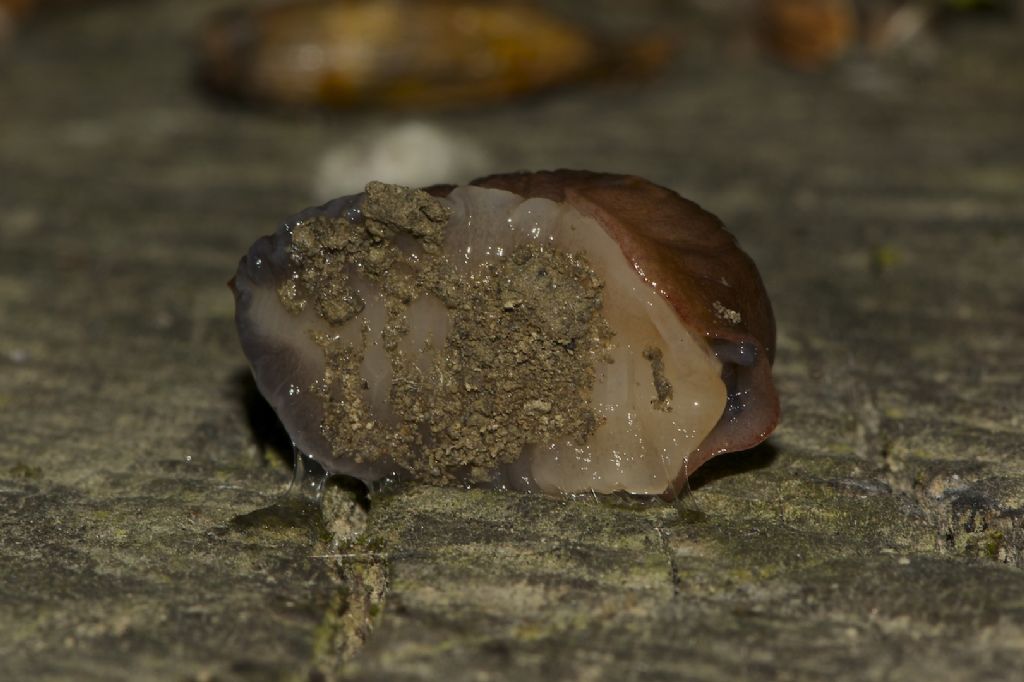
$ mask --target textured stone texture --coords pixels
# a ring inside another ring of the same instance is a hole
[[[646,85],[606,84],[516,105],[426,119],[482,145],[496,170],[566,166],[639,173],[676,189],[720,214],[759,264],[776,306],[781,338],[776,368],[785,419],[769,445],[721,458],[697,474],[692,495],[676,507],[408,486],[379,495],[366,515],[341,488],[330,490],[326,512],[274,505],[290,479],[280,433],[254,392],[234,336],[227,280],[245,246],[311,198],[321,155],[406,120],[396,114],[282,115],[224,105],[199,94],[190,79],[194,29],[214,2],[107,3],[41,17],[0,56],[0,675],[12,679],[436,679],[965,680],[1016,679],[1024,652],[1024,360],[1024,126],[1024,30],[1004,22],[949,26],[932,48],[877,62],[861,58],[821,76],[793,75],[763,61],[744,43],[688,23],[686,49],[659,80]],[[686,14],[653,0],[631,6],[630,18],[669,27]]]

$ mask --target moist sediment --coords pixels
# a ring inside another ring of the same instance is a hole
[[[371,182],[363,198],[358,219],[316,217],[294,227],[290,249],[292,277],[277,290],[284,306],[295,312],[313,304],[318,315],[339,331],[347,324],[362,324],[360,343],[352,342],[352,334],[318,334],[315,339],[326,355],[326,375],[309,388],[324,400],[322,431],[336,456],[363,461],[391,461],[417,478],[439,482],[486,483],[499,465],[514,462],[528,444],[571,441],[583,443],[599,425],[589,400],[597,362],[603,362],[612,333],[601,313],[602,282],[583,257],[535,244],[523,244],[502,255],[466,268],[455,268],[443,250],[445,230],[470,228],[452,223],[449,203],[417,190]],[[364,318],[355,319],[366,309],[357,278],[378,288],[387,318],[379,337],[391,367],[390,414],[382,415],[371,406],[370,387],[363,375],[364,347],[376,337]],[[441,301],[448,316],[447,338],[427,340],[421,348],[403,349],[402,340],[409,334],[407,312],[410,304],[427,295]]]

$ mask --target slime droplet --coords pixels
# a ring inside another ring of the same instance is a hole
[[[294,446],[294,465],[293,478],[287,492],[288,495],[304,498],[319,505],[323,497],[325,485],[330,475],[318,461],[298,448]]]

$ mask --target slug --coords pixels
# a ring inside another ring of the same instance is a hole
[[[380,106],[400,108],[450,108],[504,99],[615,71],[646,72],[663,62],[671,51],[667,38],[650,36],[629,46],[617,46],[529,4],[518,1],[444,0],[304,0],[258,8],[239,8],[214,15],[203,30],[200,42],[200,75],[213,90],[242,98],[289,107],[323,107]]]
[[[365,192],[302,211],[252,245],[232,279],[239,336],[257,384],[299,448],[328,470],[370,482],[390,478],[565,494],[588,493],[678,494],[689,475],[715,454],[751,448],[772,433],[780,414],[771,374],[776,339],[772,309],[756,267],[716,217],[669,190],[637,177],[562,170],[489,176],[463,186],[436,186],[420,190],[370,182]]]

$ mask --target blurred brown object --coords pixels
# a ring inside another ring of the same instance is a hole
[[[580,27],[524,2],[469,0],[306,0],[254,9],[241,8],[216,15],[204,29],[201,39],[201,76],[206,83],[222,93],[287,106],[317,106],[342,107],[369,105],[408,108],[459,107],[503,99],[621,70],[648,71],[664,62],[671,50],[666,40],[651,38],[623,48],[602,40]]]
[[[37,0],[0,0],[0,11],[4,12],[9,16],[14,17],[22,15],[28,11],[32,6],[36,4]]]
[[[36,15],[51,9],[62,9],[82,4],[82,0],[0,0],[0,40],[11,37],[23,24],[34,19]]]
[[[0,0],[0,40],[3,40],[13,34],[18,21],[28,13],[31,8],[35,5],[37,0]]]
[[[851,0],[760,0],[759,9],[760,34],[763,42],[770,52],[789,66],[806,70],[816,70],[824,67],[841,57],[857,38],[858,24],[856,8]]]

